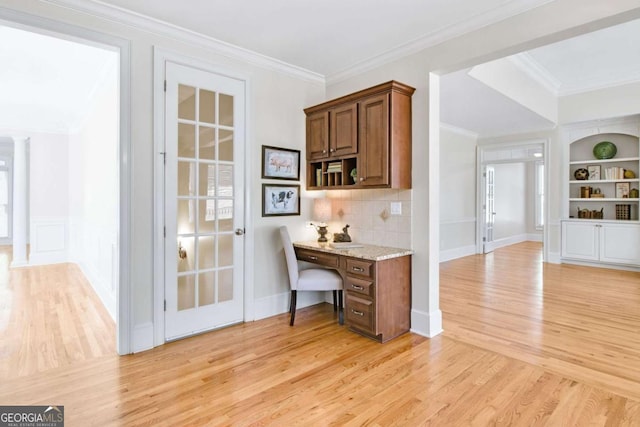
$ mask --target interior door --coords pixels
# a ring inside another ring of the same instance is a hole
[[[491,166],[487,166],[485,169],[485,193],[484,214],[485,218],[484,225],[483,252],[488,253],[494,251],[493,235],[495,220],[495,169]]]
[[[209,72],[166,62],[165,134],[165,338],[169,340],[243,321],[244,255],[244,133],[245,89],[244,82]]]

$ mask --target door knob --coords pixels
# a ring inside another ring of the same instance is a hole
[[[245,229],[243,228],[238,228],[235,230],[235,234],[239,236],[244,235],[245,233]]]

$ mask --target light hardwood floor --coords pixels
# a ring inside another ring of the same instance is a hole
[[[75,267],[68,265],[11,270],[7,280],[0,280],[0,339],[3,347],[0,353],[0,404],[64,404],[67,426],[105,425],[276,425],[280,426],[371,425],[426,425],[449,426],[472,425],[565,425],[640,426],[640,274],[573,266],[541,265],[539,244],[522,244],[486,255],[469,257],[441,264],[441,294],[445,333],[430,340],[410,333],[382,345],[340,328],[330,305],[325,304],[300,310],[294,327],[289,327],[287,314],[174,342],[140,354],[121,357],[114,355],[114,327],[102,310],[89,307],[97,302]]]

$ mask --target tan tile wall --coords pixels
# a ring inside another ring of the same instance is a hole
[[[411,232],[412,190],[382,189],[372,189],[370,190],[343,190],[327,191],[327,197],[332,200],[332,218],[328,225],[330,233],[341,232],[346,223],[350,225],[349,232],[354,242],[411,249],[412,245]],[[402,216],[391,215],[391,209],[390,202],[402,202]]]

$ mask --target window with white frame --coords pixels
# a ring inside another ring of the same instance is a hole
[[[535,163],[535,226],[537,230],[542,230],[544,226],[544,163],[541,161]]]

